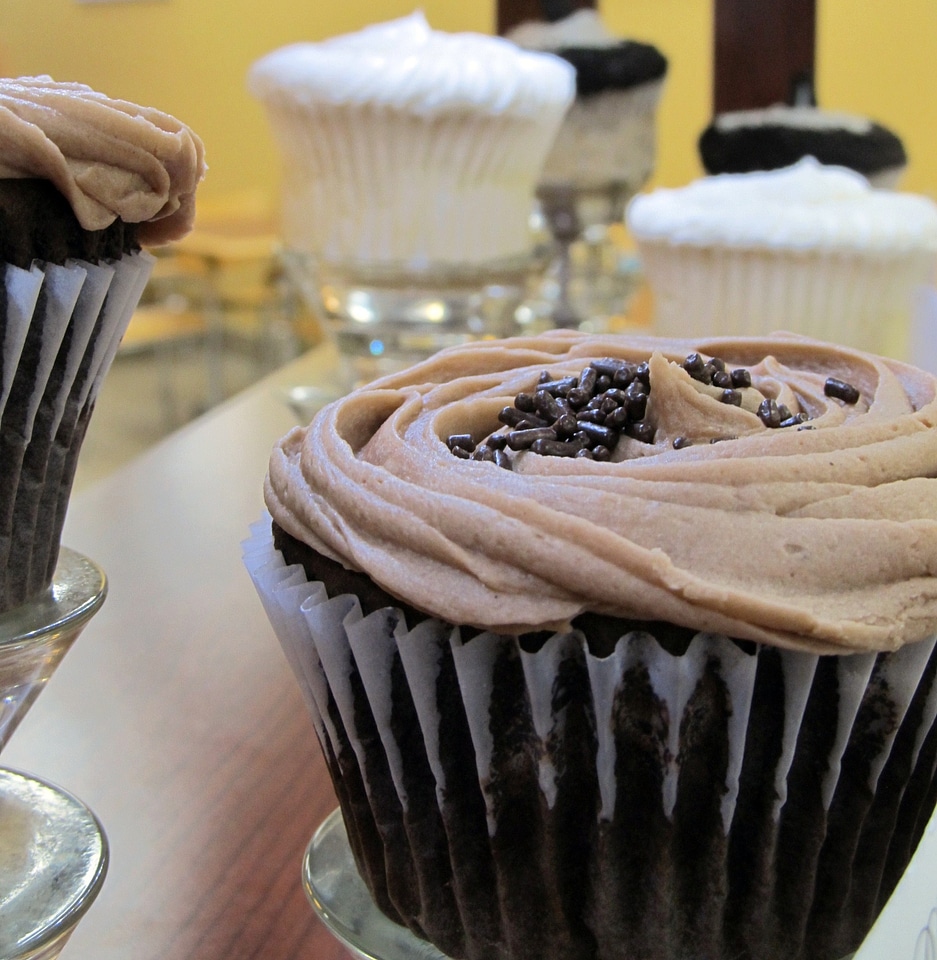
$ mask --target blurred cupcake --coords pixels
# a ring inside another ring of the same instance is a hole
[[[612,36],[593,9],[579,9],[554,22],[527,21],[507,33],[508,38],[524,48],[554,52],[576,68],[576,98],[563,123],[547,159],[541,179],[542,187],[572,186],[583,192],[607,192],[613,188],[629,196],[646,184],[654,168],[656,148],[656,115],[667,69],[667,60],[653,45]],[[620,221],[620,214],[616,209],[614,219]]]
[[[164,243],[185,234],[193,222],[195,189],[204,172],[201,142],[187,127],[165,113],[107,97],[83,85],[38,78],[0,79],[0,274],[2,278],[2,364],[0,368],[0,604],[0,612],[27,601],[49,585],[56,564],[61,532],[80,446],[102,381],[149,275],[152,259],[140,246]]]
[[[312,711],[359,871],[382,911],[452,957],[533,960],[839,958],[857,947],[900,876],[935,805],[936,728],[937,540],[928,526],[937,504],[937,380],[900,363],[802,338],[683,340],[587,336],[565,332],[457,347],[333,404],[275,445],[264,490],[270,513],[245,545],[245,561]]]
[[[529,254],[527,223],[535,182],[573,92],[572,68],[556,58],[522,52],[503,39],[473,34],[450,34],[431,30],[422,14],[416,14],[319,43],[298,43],[274,51],[252,65],[248,88],[265,106],[284,161],[283,232],[287,245],[334,263],[358,262],[419,268],[434,264],[481,264]]]
[[[933,281],[937,257],[937,204],[922,196],[873,189],[861,175],[843,168],[825,166],[807,157],[791,167],[774,171],[711,176],[677,189],[659,189],[635,198],[628,207],[625,221],[638,244],[656,306],[656,332],[676,336],[694,329],[709,334],[762,334],[781,329],[814,336],[897,357],[904,356],[915,288]]]
[[[823,110],[813,105],[786,106],[778,104],[762,109],[727,112],[716,116],[700,136],[698,147],[702,162],[708,174],[735,173],[770,170],[791,166],[804,157],[811,156],[824,164],[846,167],[864,175],[875,188],[895,188],[907,166],[907,156],[902,141],[894,132],[867,118],[841,112]]]

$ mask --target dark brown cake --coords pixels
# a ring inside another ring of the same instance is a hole
[[[874,791],[872,769],[897,721],[887,679],[889,654],[878,654],[842,757],[842,773],[827,807],[822,786],[839,726],[843,657],[820,657],[810,689],[780,817],[773,773],[782,755],[785,724],[785,671],[780,650],[737,641],[738,654],[757,663],[731,831],[723,830],[722,804],[729,773],[730,708],[723,664],[711,658],[682,715],[680,779],[671,815],[662,806],[661,769],[668,750],[668,713],[641,666],[625,671],[614,707],[618,796],[611,818],[603,819],[596,770],[596,723],[583,651],[608,657],[618,637],[646,632],[675,659],[686,655],[693,632],[669,625],[584,615],[575,622],[583,643],[569,642],[553,693],[554,709],[566,713],[564,738],[544,744],[532,718],[520,657],[541,649],[548,635],[499,638],[488,728],[494,740],[492,782],[479,786],[473,742],[447,634],[439,638],[437,704],[447,791],[439,804],[410,689],[398,657],[390,681],[393,699],[392,735],[401,747],[410,808],[401,807],[366,691],[350,665],[356,705],[354,736],[364,744],[366,761],[360,764],[334,701],[328,713],[343,742],[327,759],[359,872],[382,911],[452,957],[474,960],[755,960],[838,960],[857,948],[901,877],[937,799],[937,729],[932,729],[915,756],[915,742],[937,671],[937,655],[930,656],[917,691],[900,725]],[[272,539],[287,564],[302,564],[309,580],[323,582],[330,597],[351,594],[391,635],[403,616],[410,628],[425,615],[395,600],[365,575],[348,570],[274,526]],[[544,804],[537,768],[545,747],[559,776],[553,808]],[[486,823],[486,792],[493,798],[494,831]]]
[[[96,263],[102,260],[114,259],[140,249],[136,239],[138,224],[126,224],[118,218],[111,226],[100,230],[83,230],[69,203],[49,181],[38,179],[0,179],[0,260],[27,270],[34,259],[63,265],[69,258]]]
[[[310,705],[360,873],[380,910],[452,957],[485,960],[840,960],[861,944],[920,841],[937,799],[937,531],[933,524],[937,379],[923,371],[817,341],[782,336],[693,342],[558,332],[455,348],[338,400],[274,445],[263,490],[270,516],[245,544],[245,562]]]
[[[698,149],[704,167],[709,174],[738,173],[779,169],[793,165],[806,156],[814,156],[820,163],[846,167],[869,177],[885,172],[905,168],[908,157],[901,139],[892,131],[877,123],[871,122],[862,129],[836,123],[834,114],[827,125],[798,126],[793,120],[786,122],[784,112],[767,110],[759,120],[757,110],[734,115],[742,118],[751,115],[750,123],[741,119],[724,125],[724,120],[732,120],[733,114],[715,118],[700,135]],[[825,115],[817,109],[818,118]]]

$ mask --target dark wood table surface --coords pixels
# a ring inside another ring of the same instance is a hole
[[[2,763],[62,785],[91,807],[103,823],[111,848],[110,868],[102,891],[64,950],[64,960],[330,960],[349,956],[314,915],[300,883],[302,854],[315,828],[337,804],[303,701],[240,559],[240,542],[262,511],[262,482],[271,444],[297,421],[282,400],[283,386],[312,381],[329,367],[313,352],[188,426],[119,471],[72,498],[63,542],[101,564],[109,578],[108,600],[86,628],[3,752]]]

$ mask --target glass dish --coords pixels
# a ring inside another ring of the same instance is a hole
[[[640,186],[615,180],[601,187],[586,188],[570,183],[541,184],[537,191],[537,206],[532,216],[532,230],[551,260],[519,313],[522,324],[536,329],[546,326],[574,328],[593,333],[607,333],[610,321],[624,314],[641,282],[642,272],[639,257],[627,246],[623,223],[625,207]]]
[[[52,584],[34,600],[9,610],[0,617],[0,751],[88,621],[101,606],[106,596],[107,584],[103,571],[87,558],[76,552],[62,547]]]
[[[108,863],[108,846],[102,827],[92,812],[72,795],[44,781],[10,770],[0,769],[0,959],[5,960],[52,960],[57,957],[77,924],[97,895],[103,883]]]
[[[302,874],[304,887],[315,912],[336,938],[360,960],[449,960],[430,944],[414,936],[409,930],[392,922],[374,904],[366,887],[358,874],[348,842],[340,810],[336,808],[320,825],[305,852]]]
[[[356,262],[339,263],[319,260],[298,251],[285,251],[282,256],[286,273],[337,346],[343,370],[343,388],[348,389],[414,364],[443,348],[473,340],[505,337],[520,332],[515,313],[525,298],[530,278],[543,270],[546,260],[528,255],[480,263],[412,265]]]

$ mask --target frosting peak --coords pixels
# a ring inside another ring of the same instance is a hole
[[[784,337],[696,341],[587,336],[566,332],[451,348],[410,370],[376,382],[325,408],[306,429],[297,428],[276,444],[264,492],[271,515],[287,532],[352,569],[362,570],[394,596],[442,619],[506,633],[563,628],[584,610],[638,620],[657,620],[818,653],[892,649],[937,633],[937,379],[907,365],[804,338]],[[496,463],[458,458],[447,445],[447,436],[468,434],[477,441],[499,428],[499,412],[521,392],[534,389],[543,370],[555,378],[578,377],[587,364],[602,357],[649,364],[656,437],[604,462],[521,451],[509,471]],[[680,365],[694,351],[750,370],[753,391],[810,417],[803,425],[771,428],[747,408],[728,405],[696,388]],[[860,399],[852,404],[824,390],[830,375],[856,386]],[[674,435],[689,433],[696,442],[677,449]]]
[[[937,205],[925,196],[873,189],[862,175],[846,168],[820,164],[811,156],[792,166],[776,170],[707,176],[678,189],[659,189],[634,197],[627,210],[627,224],[639,239],[664,239],[673,244],[706,245],[715,243],[742,246],[798,248],[824,247],[847,250],[877,250],[887,254],[927,249],[937,255]]]
[[[575,71],[564,61],[549,54],[522,51],[503,38],[471,33],[449,33],[432,30],[421,12],[406,17],[369,26],[358,32],[315,43],[295,43],[274,51],[253,64],[247,80],[251,92],[260,99],[280,98],[286,90],[300,102],[373,103],[430,115],[482,108],[493,112],[532,116],[545,107],[565,109],[575,93]]]
[[[119,218],[128,223],[141,224],[136,235],[142,244],[158,244],[177,239],[189,231],[194,220],[195,191],[205,172],[203,144],[185,124],[156,109],[110,98],[83,84],[56,82],[45,76],[0,80],[0,177],[48,179],[68,199],[81,226],[87,230],[102,230]]]

